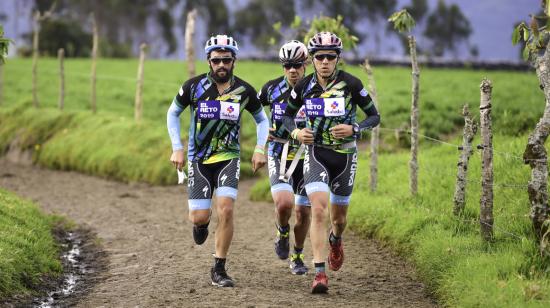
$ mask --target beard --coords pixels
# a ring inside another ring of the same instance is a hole
[[[210,76],[218,83],[225,83],[229,81],[232,78],[233,74],[233,64],[229,70],[228,70],[224,68],[220,68],[215,71],[213,69],[211,65],[210,67]]]

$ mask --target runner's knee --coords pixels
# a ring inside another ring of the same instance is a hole
[[[210,218],[210,211],[208,210],[195,210],[189,212],[189,220],[195,225],[202,225],[208,223]]]

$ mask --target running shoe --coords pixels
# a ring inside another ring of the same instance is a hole
[[[234,287],[234,283],[232,277],[228,276],[225,269],[220,270],[213,267],[211,269],[211,275],[212,285],[214,285],[220,287]]]
[[[282,260],[288,259],[290,247],[289,242],[289,229],[285,232],[280,232],[278,228],[277,229],[277,237],[274,244],[275,248],[275,251],[278,257]]]
[[[303,261],[304,261],[304,254],[302,253],[293,253],[290,257],[290,267],[292,274],[297,275],[303,275],[307,274],[308,270]]]
[[[333,243],[332,244],[329,240],[329,247],[328,264],[330,269],[334,271],[338,271],[341,267],[343,263],[344,259],[344,255],[342,239],[339,239]]]
[[[193,236],[195,243],[199,245],[203,244],[206,240],[208,236],[209,232],[208,230],[209,222],[207,224],[203,225],[193,225]]]
[[[318,294],[327,293],[328,291],[328,279],[325,273],[326,272],[319,272],[315,274],[314,280],[312,286],[312,294]]]

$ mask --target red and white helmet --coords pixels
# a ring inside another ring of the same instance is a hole
[[[230,51],[236,56],[238,49],[238,45],[236,41],[230,36],[224,35],[217,35],[209,38],[205,45],[205,53],[208,55],[211,51],[215,50]]]
[[[301,42],[296,40],[291,40],[283,45],[280,49],[279,54],[279,59],[281,63],[301,63],[306,61],[307,57],[307,49],[305,45]]]
[[[340,54],[343,48],[342,42],[340,38],[333,33],[329,32],[319,32],[310,39],[308,43],[308,50],[310,54],[314,54],[317,50],[333,50]]]

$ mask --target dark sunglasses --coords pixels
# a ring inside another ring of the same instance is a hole
[[[290,68],[300,69],[303,65],[303,63],[287,63],[283,64],[283,66],[285,69],[292,69]]]
[[[223,63],[224,64],[231,64],[229,63],[233,62],[234,58],[230,57],[225,57],[223,58],[211,58],[210,61],[211,63],[216,64],[216,65],[221,63],[222,61]]]
[[[314,58],[319,61],[323,61],[325,59],[332,61],[336,59],[337,57],[337,55],[333,54],[317,54],[313,56],[315,57]]]

